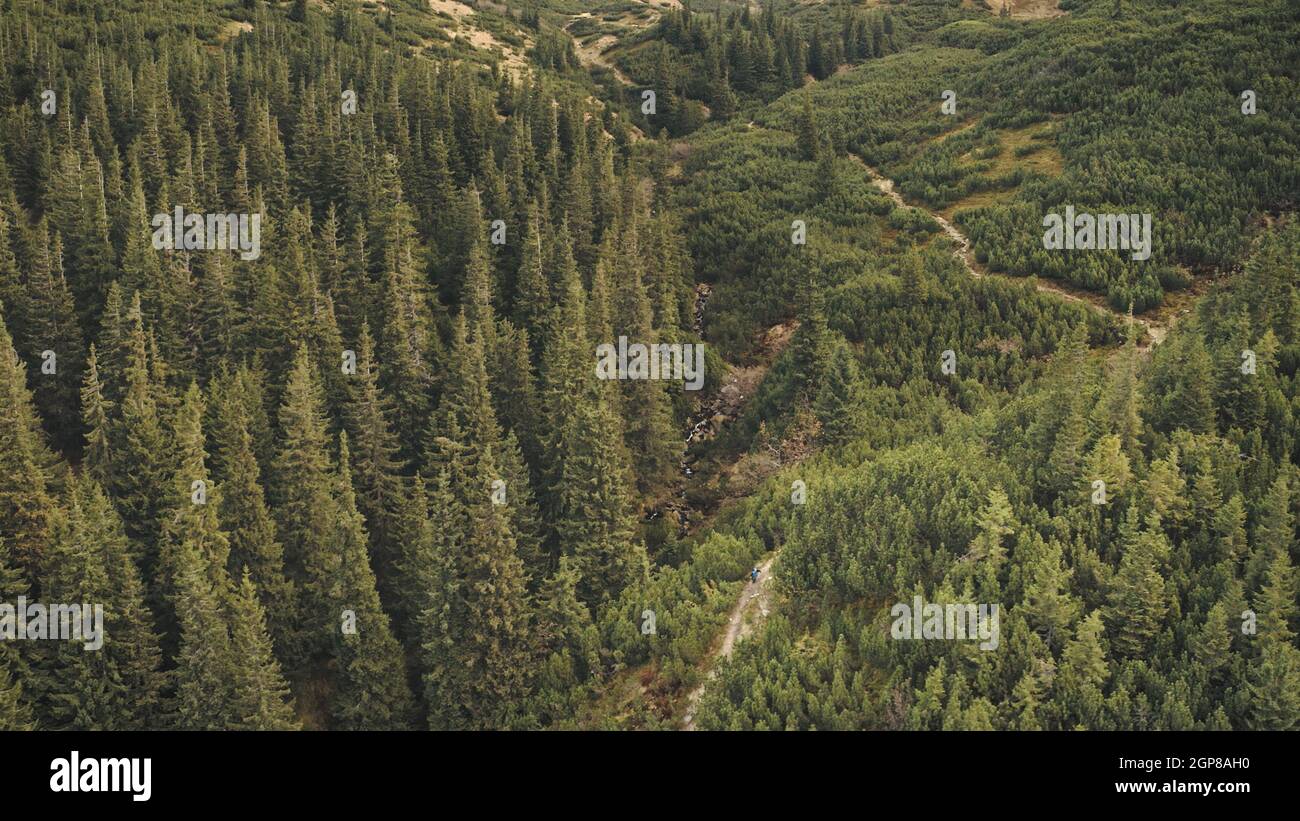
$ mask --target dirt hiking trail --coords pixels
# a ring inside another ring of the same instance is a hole
[[[696,729],[695,720],[699,702],[704,693],[707,684],[715,678],[721,662],[730,657],[737,642],[752,633],[755,628],[771,611],[771,576],[769,571],[775,559],[774,555],[758,566],[760,573],[758,581],[747,583],[729,616],[728,625],[720,646],[709,658],[707,664],[709,672],[705,680],[689,694],[683,725],[684,730],[691,731]]]
[[[851,157],[863,167],[877,188],[884,193],[900,208],[914,207],[932,218],[955,244],[954,255],[961,260],[970,274],[978,279],[990,274],[979,268],[974,256],[970,239],[965,234],[942,215],[922,206],[908,204],[895,189],[894,181],[884,176],[857,155],[850,153]],[[1052,294],[1061,299],[1086,306],[1101,313],[1125,319],[1125,316],[1107,306],[1100,296],[1076,293],[1057,284],[1036,278],[1035,286],[1038,291]],[[1161,321],[1134,317],[1133,321],[1146,331],[1146,341],[1138,345],[1139,349],[1146,350],[1163,342],[1169,330],[1168,324]]]

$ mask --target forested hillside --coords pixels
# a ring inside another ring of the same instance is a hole
[[[14,640],[0,610],[0,729],[1252,729],[1300,727],[1296,516],[1300,513],[1300,226],[1294,214],[1300,183],[1300,7],[1294,2],[1075,0],[1028,17],[969,2],[636,2],[383,0],[0,0],[0,602],[102,603],[104,643]],[[1082,211],[1150,215],[1151,256],[1048,249],[1042,220],[1067,206]],[[1000,606],[998,645],[891,639],[892,608],[915,599]],[[632,344],[676,350],[646,375],[604,365]]]

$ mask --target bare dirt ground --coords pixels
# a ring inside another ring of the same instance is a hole
[[[586,43],[577,37],[573,38],[576,51],[580,61],[587,67],[600,67],[611,71],[620,82],[626,85],[633,84],[606,55],[610,49],[620,42],[620,33],[629,33],[656,25],[660,18],[664,9],[682,9],[681,0],[637,0],[637,4],[653,11],[643,19],[638,17],[639,12],[628,13],[613,21],[605,21],[617,27],[620,32],[608,32]],[[567,33],[578,20],[588,19],[595,16],[591,11],[585,11],[571,16],[564,28]]]
[[[443,13],[457,19],[464,18],[471,16],[474,12],[471,7],[464,3],[453,0],[429,0],[430,7],[433,11]]]
[[[220,41],[225,41],[233,39],[245,33],[252,31],[254,27],[253,24],[245,21],[228,21],[223,28],[220,34]]]
[[[625,85],[632,85],[631,81],[614,63],[605,56],[605,52],[618,43],[618,37],[612,34],[607,34],[587,43],[583,43],[579,38],[574,38],[574,48],[581,63],[589,68],[598,67],[609,70],[619,82]]]
[[[1052,19],[1066,15],[1068,12],[1061,10],[1058,5],[1059,0],[1005,0],[1010,7],[1010,16],[1014,19],[1025,19],[1029,20]],[[979,0],[963,0],[962,7],[973,8],[986,8],[992,14],[996,16],[1000,14],[1003,0],[987,0],[987,6]]]
[[[521,50],[496,38],[491,32],[475,27],[471,18],[475,12],[473,8],[465,3],[454,0],[428,0],[430,9],[434,12],[443,14],[453,19],[453,25],[449,29],[449,34],[456,39],[466,40],[477,49],[500,52],[504,66],[513,72],[521,72],[526,69],[527,63]]]

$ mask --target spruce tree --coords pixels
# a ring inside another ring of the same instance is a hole
[[[91,640],[83,635],[83,641],[65,640],[52,641],[37,650],[35,686],[44,725],[54,729],[99,730],[113,729],[125,695],[125,688],[107,653],[91,647]],[[79,505],[74,498],[69,510],[56,510],[52,518],[53,526],[51,571],[42,581],[42,597],[54,602],[80,603],[101,602],[107,592],[108,582],[105,569],[93,552],[85,549],[89,529]],[[68,624],[82,621],[80,613],[73,615]]]
[[[227,729],[237,717],[232,709],[238,675],[229,632],[225,622],[225,608],[222,593],[212,587],[208,563],[191,540],[182,540],[173,557],[173,573],[175,588],[175,609],[179,632],[179,642],[172,674],[175,689],[171,705],[173,722],[176,729],[199,730]]]
[[[651,379],[647,373],[640,378],[629,378],[621,381],[623,406],[633,410],[625,416],[623,431],[626,448],[631,457],[638,488],[642,495],[654,497],[675,479],[679,454],[679,442],[665,385],[681,390],[681,384]],[[624,215],[617,241],[617,268],[619,275],[614,294],[614,336],[625,336],[629,344],[643,344],[649,348],[660,339],[652,325],[653,309],[643,279],[642,245],[639,236],[639,205],[629,185],[625,195]],[[571,275],[567,272],[561,272],[562,281]]]
[[[791,342],[795,383],[804,397],[815,397],[820,387],[824,370],[829,362],[828,350],[831,340],[825,309],[825,297],[819,281],[820,261],[803,256],[798,260],[796,307],[799,326]]]
[[[1291,626],[1295,619],[1297,610],[1295,573],[1288,555],[1283,553],[1276,556],[1264,574],[1261,588],[1252,601],[1253,607],[1258,616],[1258,633],[1262,644],[1274,642],[1294,646],[1295,633]]]
[[[228,567],[232,578],[247,576],[257,591],[276,647],[283,659],[294,656],[289,647],[295,636],[297,608],[295,585],[286,575],[283,546],[278,539],[275,523],[266,501],[261,481],[261,471],[253,451],[253,441],[247,426],[247,416],[244,406],[237,400],[226,404],[228,426],[218,429],[214,443],[214,453],[220,454],[228,479],[222,484],[218,507],[221,526],[229,536],[230,555]]]
[[[1140,658],[1149,650],[1153,641],[1163,625],[1167,610],[1165,582],[1159,571],[1160,564],[1168,554],[1169,546],[1164,536],[1157,531],[1142,530],[1131,533],[1125,544],[1120,566],[1109,591],[1106,617],[1114,651],[1120,658]]]
[[[113,473],[113,456],[110,438],[111,433],[109,416],[112,406],[105,396],[99,373],[95,347],[92,343],[87,359],[81,394],[82,422],[86,431],[83,461],[87,473],[102,485],[107,484]]]
[[[175,645],[177,624],[172,618],[179,589],[177,585],[178,553],[192,551],[200,557],[208,586],[219,603],[224,603],[231,594],[228,567],[230,551],[229,541],[219,519],[220,496],[206,468],[207,454],[202,428],[203,404],[201,393],[196,384],[191,385],[176,416],[176,424],[171,439],[178,457],[159,540],[159,572],[153,580],[155,587],[154,603],[165,631],[164,642],[168,650]]]
[[[245,568],[239,585],[230,601],[229,611],[231,652],[237,661],[230,704],[231,730],[292,730],[301,728],[292,708],[292,697],[272,649],[271,637],[266,624],[266,614],[247,568]]]
[[[535,347],[534,360],[538,358],[542,342],[546,337],[546,326],[552,304],[551,289],[546,271],[547,252],[543,244],[547,234],[536,201],[530,201],[527,210],[527,222],[522,233],[521,241],[523,246],[520,265],[516,278],[518,288],[514,304],[514,315],[516,323],[527,332]]]
[[[171,451],[165,444],[164,423],[158,403],[159,394],[166,388],[154,383],[148,353],[148,338],[144,328],[139,295],[135,293],[127,318],[129,336],[123,339],[125,378],[125,389],[113,424],[112,451],[117,454],[109,488],[137,551],[142,557],[142,571],[146,579],[154,579],[157,562],[157,543],[162,512],[174,498],[172,494],[172,469],[166,460]]]
[[[911,248],[903,258],[900,279],[901,291],[910,305],[920,305],[925,303],[928,293],[928,286],[925,269],[920,255],[915,248]]]
[[[856,363],[852,353],[846,344],[841,343],[835,346],[826,374],[813,404],[813,409],[821,426],[823,441],[830,446],[848,442],[860,428],[859,421],[858,401],[855,395],[858,378]]]
[[[400,454],[401,446],[393,429],[396,408],[380,387],[378,366],[374,358],[374,348],[367,324],[363,323],[358,345],[355,396],[347,411],[348,427],[353,445],[352,473],[357,494],[357,505],[365,520],[370,539],[370,550],[382,588],[387,593],[398,556],[402,498],[407,490],[401,472]]]
[[[403,447],[400,455],[403,461],[414,461],[420,451],[420,438],[426,428],[438,384],[432,369],[440,356],[433,317],[428,308],[420,274],[415,270],[411,246],[413,230],[399,215],[384,251],[383,327],[379,334],[378,356],[384,363],[381,385],[396,404],[396,429]]]
[[[1040,634],[1051,649],[1059,649],[1070,637],[1073,626],[1080,614],[1081,606],[1077,598],[1071,594],[1072,568],[1063,562],[1063,552],[1059,543],[1053,540],[1047,544],[1042,555],[1036,559],[1030,567],[1022,607],[1026,621]]]
[[[28,730],[36,727],[27,694],[24,690],[24,682],[29,680],[29,671],[17,645],[9,641],[0,641],[0,731]],[[3,538],[0,538],[0,602],[16,605],[19,597],[27,594],[28,587],[19,570],[11,564],[10,552]]]
[[[455,388],[444,397],[440,424],[431,438],[427,460],[431,470],[448,475],[450,497],[436,488],[433,500],[435,522],[446,522],[451,539],[440,546],[453,554],[435,556],[429,564],[436,578],[442,578],[445,592],[431,604],[432,611],[424,614],[424,684],[431,728],[503,728],[517,724],[519,706],[528,677],[527,652],[528,612],[524,570],[507,506],[496,504],[494,483],[502,479],[499,471],[500,433],[489,397],[482,339],[469,339],[463,313],[456,321],[451,353]]]
[[[1247,684],[1249,711],[1247,726],[1253,730],[1292,730],[1300,723],[1300,653],[1294,646],[1273,642],[1265,644],[1261,657],[1251,663]]]
[[[287,573],[297,588],[299,611],[295,622],[303,633],[292,645],[308,657],[327,648],[338,614],[333,612],[334,598],[331,593],[338,570],[338,558],[332,514],[336,510],[322,397],[307,348],[300,346],[292,364],[279,415],[281,438],[274,471],[273,496],[279,534],[284,546],[284,560]]]
[[[568,268],[564,282],[563,299],[557,309],[542,361],[543,384],[542,405],[546,418],[553,420],[543,447],[545,461],[543,507],[552,552],[572,556],[581,578],[579,597],[590,606],[616,596],[625,586],[643,577],[646,565],[645,548],[634,542],[629,470],[623,445],[612,434],[621,429],[621,422],[610,404],[609,395],[592,376],[592,350],[585,331],[587,317],[585,295],[575,270]]]
[[[146,603],[146,588],[130,549],[130,544],[120,519],[103,488],[93,480],[83,479],[70,489],[76,496],[90,528],[83,544],[95,544],[105,568],[108,587],[105,596],[105,646],[124,688],[125,697],[115,725],[117,729],[144,730],[156,727],[165,675],[162,671],[162,653],[153,614]]]
[[[341,621],[335,631],[334,646],[338,672],[332,707],[336,728],[366,730],[405,728],[410,718],[411,696],[406,681],[401,649],[392,634],[388,617],[381,607],[368,550],[368,541],[353,489],[347,434],[340,435],[339,468],[332,485],[338,509],[333,513],[335,533],[332,545],[339,558],[337,582],[331,589],[335,611],[332,617]]]
[[[0,538],[7,542],[16,566],[24,572],[29,583],[35,584],[42,574],[51,536],[49,516],[54,504],[47,489],[47,478],[42,466],[48,461],[29,391],[26,386],[26,373],[0,315]]]
[[[46,222],[42,221],[38,226],[36,262],[27,280],[29,334],[27,359],[34,382],[34,399],[55,446],[63,450],[73,449],[80,444],[80,423],[77,398],[82,372],[83,342],[72,297],[64,274],[62,243],[57,232],[52,239],[45,235]]]
[[[1245,570],[1245,580],[1248,590],[1256,590],[1263,582],[1265,575],[1278,558],[1289,556],[1294,540],[1294,520],[1290,506],[1291,493],[1286,473],[1281,473],[1272,484],[1262,502],[1253,535],[1250,557]]]
[[[16,229],[11,220],[9,209],[0,202],[0,306],[3,310],[11,334],[19,339],[27,338],[25,319],[28,313],[26,307],[28,298],[14,250],[14,233]]]

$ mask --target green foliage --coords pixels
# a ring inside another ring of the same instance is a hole
[[[1067,3],[1069,16],[1024,23],[951,2],[720,4],[712,11],[608,3],[595,14],[568,0],[448,19],[421,3],[8,2],[0,39],[0,599],[103,603],[105,644],[0,642],[0,729],[494,729],[674,726],[689,693],[704,685],[695,722],[706,729],[1291,729],[1300,715],[1296,515],[1300,317],[1297,149],[1294,15],[1280,3]],[[1040,240],[1043,215],[1064,208],[1153,214],[1152,258],[1047,251]],[[595,348],[619,340],[707,345],[704,399],[652,380],[594,378]],[[1001,607],[997,651],[966,642],[892,640],[893,605],[917,598]],[[260,254],[154,246],[154,215],[185,211],[261,215]],[[767,614],[709,681],[718,643],[750,568],[774,555]],[[1170,296],[1148,339],[1107,307],[1144,313]],[[582,68],[602,37],[615,31],[611,70]],[[1054,279],[1091,293],[1076,299],[999,273]],[[470,45],[470,27],[511,48],[508,62]],[[655,112],[641,112],[639,90],[656,90]],[[943,90],[956,91],[957,115],[941,109]]]

